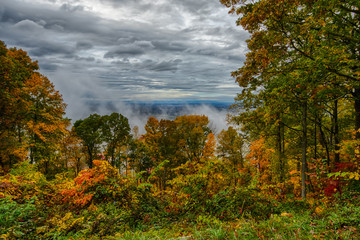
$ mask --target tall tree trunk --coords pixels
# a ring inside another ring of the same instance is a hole
[[[30,163],[33,164],[35,163],[34,158],[34,154],[35,150],[34,152],[34,146],[30,147]]]
[[[167,171],[167,167],[165,166],[164,168],[162,182],[162,190],[165,191],[166,187],[166,181]]]
[[[333,115],[334,121],[334,142],[335,146],[334,147],[335,153],[335,157],[334,161],[336,165],[338,163],[340,162],[339,145],[340,144],[339,137],[339,132],[338,115],[338,100],[336,99],[334,103]]]
[[[236,165],[234,160],[233,163],[233,172],[234,186],[234,190],[236,187],[237,180],[236,175]]]
[[[111,164],[114,168],[115,166],[115,153],[114,155],[115,150],[112,149],[111,152]]]
[[[47,158],[45,161],[44,167],[45,169],[44,173],[45,171],[45,175],[46,177],[49,173],[49,163]]]
[[[21,130],[20,126],[17,126],[18,133],[17,131],[18,137],[18,141],[21,145],[22,141]]]
[[[68,155],[66,155],[64,159],[63,166],[64,164],[63,168],[66,170],[68,170]]]
[[[81,165],[80,167],[81,161],[81,157],[77,157],[76,160],[76,167],[75,165],[76,169],[75,177],[79,175],[77,174],[82,170],[80,169]]]
[[[34,146],[32,147],[30,157],[32,165],[34,163],[36,163],[38,155],[37,157],[37,136],[34,132],[33,136],[34,138],[34,143],[33,141]],[[35,107],[34,122],[36,126],[38,118],[37,114],[38,106],[38,102],[36,102]]]
[[[301,183],[302,187],[301,194],[302,199],[305,200],[306,198],[306,180],[307,164],[307,160],[306,156],[307,150],[307,102],[304,102],[303,108],[302,121],[302,130],[303,134],[302,143],[302,157],[301,176]]]
[[[282,145],[283,147],[282,140],[282,128],[281,123],[279,123],[277,131],[277,149],[279,162],[279,166],[280,182],[282,183],[284,180],[284,165],[283,152]],[[280,114],[277,115],[278,119],[280,120]]]
[[[325,146],[327,161],[327,165],[329,168],[330,162],[330,156],[329,149],[325,134],[322,128],[321,119],[322,118],[318,118],[318,122],[320,137],[320,143],[324,148]]]
[[[89,156],[88,165],[91,170],[93,167],[93,156],[92,151],[88,146],[88,152]]]
[[[358,131],[360,128],[360,88],[355,88],[353,92],[354,101],[355,115],[355,130]],[[356,139],[360,140],[360,132],[357,132],[356,134]]]
[[[315,116],[314,132],[314,159],[317,159],[317,113]]]

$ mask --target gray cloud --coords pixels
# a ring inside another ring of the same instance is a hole
[[[58,66],[56,64],[46,63],[41,63],[40,66],[40,68],[46,71],[52,72],[57,70]]]
[[[183,43],[179,42],[174,42],[163,40],[156,40],[158,41],[153,41],[152,44],[158,49],[162,51],[170,51],[181,52],[186,50],[191,46],[187,46]]]
[[[94,47],[93,46],[90,42],[79,41],[81,42],[77,42],[76,44],[76,48],[79,50],[88,50]]]
[[[10,47],[14,46],[26,50],[34,60],[38,60],[42,73],[46,75],[63,95],[65,101],[68,105],[67,114],[70,118],[76,119],[94,112],[122,110],[120,101],[152,101],[156,100],[207,101],[232,101],[239,89],[230,76],[230,72],[239,68],[245,59],[247,33],[234,25],[235,17],[228,15],[228,10],[219,4],[218,0],[121,0],[78,0],[74,1],[60,0],[2,0],[0,11],[0,38]]]
[[[79,11],[83,11],[84,10],[84,6],[76,5],[75,6],[67,3],[63,4],[60,8],[61,10],[71,12]]]
[[[155,71],[160,71],[158,72],[167,71],[176,72],[177,68],[178,70],[178,65],[183,61],[180,59],[174,59],[176,60],[163,61],[159,62],[155,62],[152,60],[146,60],[137,66],[142,69],[147,69]]]
[[[104,58],[108,58],[125,57],[135,55],[141,55],[145,53],[145,51],[139,48],[126,46],[124,46],[112,51],[108,51],[104,56]]]

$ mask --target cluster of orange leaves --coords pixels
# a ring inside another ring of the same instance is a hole
[[[259,176],[261,182],[264,183],[270,183],[270,177],[271,179],[270,172],[270,157],[274,150],[266,148],[264,138],[259,139],[252,142],[250,148],[250,152],[246,157],[249,161],[252,166],[256,169],[256,172]]]
[[[110,165],[107,161],[93,160],[94,168],[81,171],[74,181],[74,186],[70,188],[62,190],[61,193],[63,197],[63,201],[70,204],[72,207],[79,208],[83,208],[90,205],[94,201],[96,201],[95,196],[98,195],[99,200],[104,200],[115,199],[116,196],[119,190],[120,185],[125,185],[126,179],[121,178],[117,170]],[[118,187],[115,186],[117,183]],[[112,182],[115,180],[117,182]]]

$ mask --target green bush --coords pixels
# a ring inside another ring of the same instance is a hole
[[[207,202],[207,211],[223,220],[232,220],[246,216],[251,216],[257,219],[264,219],[268,218],[271,214],[280,212],[277,208],[277,203],[267,199],[261,196],[254,190],[243,189],[237,188],[239,189],[233,189],[229,191],[223,191],[215,195],[211,200]]]
[[[20,204],[7,198],[2,198],[4,199],[0,199],[0,235],[3,235],[9,238],[20,238],[29,239],[34,233],[36,229],[37,212],[35,204],[35,197],[29,200],[22,204]]]

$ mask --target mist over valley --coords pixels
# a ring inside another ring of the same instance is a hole
[[[229,108],[232,103],[230,102],[206,101],[161,101],[143,102],[131,101],[115,103],[113,102],[88,101],[82,109],[79,109],[68,116],[74,123],[74,121],[88,117],[90,114],[95,113],[102,115],[106,115],[115,112],[119,113],[128,118],[130,126],[132,127],[139,126],[139,134],[144,134],[145,132],[144,127],[149,117],[154,117],[158,119],[163,119],[174,120],[176,117],[186,115],[204,115],[208,117],[210,122],[209,126],[213,133],[217,134],[222,130],[227,128],[227,115],[230,111]]]

